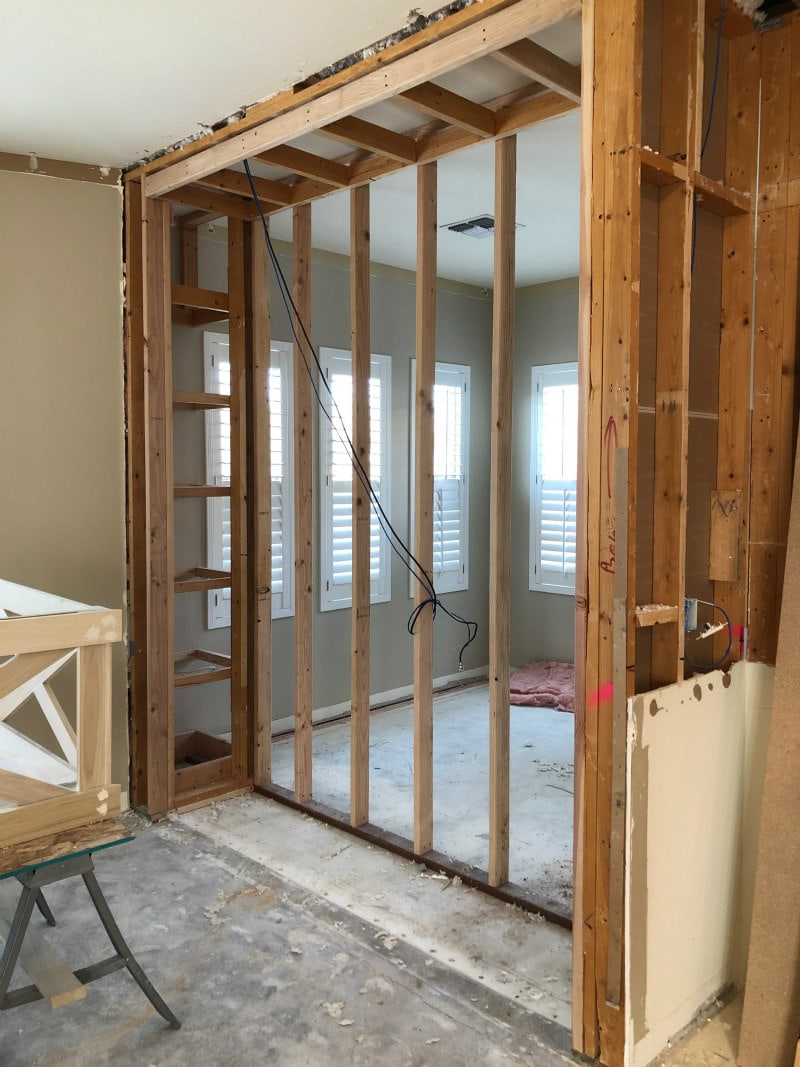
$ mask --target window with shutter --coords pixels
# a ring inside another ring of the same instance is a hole
[[[435,368],[434,405],[433,580],[438,593],[468,589],[469,470],[470,366],[436,362]],[[414,487],[414,420],[415,372],[416,360],[411,360],[411,399],[410,526],[409,543],[413,545],[414,517],[413,511]],[[415,595],[411,578],[411,596]]]
[[[332,393],[333,404],[325,389],[321,394],[330,418],[320,412],[320,451],[321,611],[350,607],[352,594],[352,488],[353,468],[348,440],[352,442],[352,388],[351,353],[342,350],[321,348],[320,362]],[[385,512],[389,513],[390,375],[391,361],[388,356],[372,355],[369,385],[370,433],[369,478]],[[371,603],[383,602],[391,599],[389,546],[382,532],[373,506],[371,514],[370,561]]]
[[[575,592],[578,408],[577,363],[533,367],[532,373],[530,564],[530,589],[570,594]]]
[[[268,378],[272,504],[272,618],[279,618],[293,615],[293,532],[292,385],[292,348],[287,343],[272,341],[271,346],[271,363]],[[216,409],[206,413],[206,476],[209,484],[230,484],[230,413],[228,409]],[[210,498],[207,503],[207,555],[209,568],[230,570],[231,562],[231,514],[229,498]],[[227,335],[208,333],[204,334],[205,374],[205,391],[223,394],[230,393],[230,367]],[[210,591],[208,595],[208,628],[229,627],[231,618],[230,589]]]

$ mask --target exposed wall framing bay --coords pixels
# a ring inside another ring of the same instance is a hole
[[[786,538],[796,406],[798,193],[797,92],[785,105],[783,90],[797,85],[800,21],[760,38],[738,12],[721,25],[724,83],[715,120],[721,159],[703,158],[701,144],[710,104],[709,46],[716,43],[719,4],[667,0],[657,9],[641,0],[484,0],[343,71],[251,109],[242,121],[126,176],[127,325],[134,800],[153,812],[252,787],[338,822],[312,798],[312,389],[305,373],[294,374],[296,515],[295,606],[295,789],[281,791],[270,781],[271,659],[270,523],[267,253],[259,216],[293,208],[294,301],[310,332],[311,202],[347,188],[351,207],[351,311],[355,448],[361,457],[370,453],[365,401],[370,363],[369,274],[369,182],[407,166],[418,168],[415,555],[430,568],[433,386],[436,330],[436,159],[484,140],[497,142],[492,435],[490,870],[475,881],[504,894],[508,889],[508,618],[510,513],[509,480],[515,133],[578,107],[583,83],[579,502],[576,667],[574,1046],[611,1067],[622,1063],[626,1038],[625,706],[633,691],[678,681],[685,673],[682,613],[689,582],[699,575],[742,632],[750,624],[757,658],[775,657],[767,607],[779,594]],[[230,670],[232,737],[230,753],[214,750],[220,776],[183,798],[175,793],[172,611],[177,593],[230,587],[233,615],[230,664],[203,661],[203,677]],[[172,512],[175,490],[171,461],[172,409],[201,411],[230,406],[233,456],[230,492],[234,565],[230,574],[200,566],[173,575]],[[353,525],[351,811],[339,821],[371,839],[382,836],[369,822],[369,509],[354,477]],[[432,655],[430,607],[424,607],[414,637],[414,840],[394,845],[437,866],[432,784]],[[197,325],[227,318],[231,335],[232,395],[171,393],[171,323]],[[501,100],[470,100],[436,84],[437,78],[487,56],[525,75],[526,86]],[[229,293],[198,289],[195,226],[221,214],[229,219]],[[583,11],[583,69],[579,71],[529,39],[539,31]],[[193,209],[181,218],[181,276],[172,287],[168,256],[169,202]],[[360,113],[389,99],[401,102],[413,125],[401,131],[380,127]],[[691,465],[699,457],[704,475],[701,511],[709,525],[690,526]],[[324,158],[293,142],[312,132],[343,146],[340,158]],[[759,179],[760,280],[752,307],[755,180]],[[713,401],[692,406],[702,347]],[[692,299],[709,274],[719,277],[719,299]],[[758,327],[751,422],[749,362],[754,321]],[[755,175],[760,85],[763,110],[760,175]],[[239,164],[252,160],[257,204]],[[713,551],[696,530],[711,529],[724,546]],[[691,430],[701,422],[711,447],[699,448]]]

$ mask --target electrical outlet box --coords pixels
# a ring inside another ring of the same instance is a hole
[[[698,602],[696,598],[685,598],[684,613],[684,629],[687,633],[696,631],[698,626]]]

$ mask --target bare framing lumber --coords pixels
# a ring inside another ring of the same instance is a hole
[[[312,795],[312,682],[313,506],[312,476],[313,464],[312,418],[313,398],[311,383],[305,369],[304,357],[299,345],[294,343],[295,515],[295,743],[294,749],[295,763],[294,783],[295,796],[298,801],[309,801]],[[308,204],[293,210],[294,273],[293,280],[293,298],[298,313],[293,326],[296,336],[303,338],[303,328],[311,334],[311,209]]]
[[[751,431],[750,408],[750,363],[753,310],[754,230],[755,214],[753,208],[748,215],[726,218],[723,230],[718,432],[717,445],[717,490],[722,491],[739,491],[746,502],[749,496]],[[761,36],[754,33],[729,43],[728,110],[726,125],[726,184],[750,193],[754,206],[757,177],[755,162],[758,154],[759,83],[761,63]],[[747,620],[749,505],[739,509],[737,581],[714,583],[714,600],[725,609],[735,627],[745,627]],[[723,634],[714,639],[715,658],[724,654],[727,641]],[[740,659],[739,642],[734,642],[730,660]]]
[[[371,502],[354,465],[352,483],[352,589],[351,612],[351,734],[350,822],[354,826],[361,825],[369,820],[370,635],[370,570]],[[370,478],[370,420],[369,383],[371,363],[370,316],[370,191],[368,185],[351,190],[350,207],[352,410],[353,445],[357,459]]]
[[[268,396],[268,382],[271,357],[270,338],[269,261],[265,235],[260,220],[250,225],[247,244],[249,272],[248,341],[248,477],[250,509],[249,518],[250,542],[248,579],[250,586],[249,615],[249,681],[253,711],[254,780],[257,785],[266,786],[271,782],[272,679],[272,538],[270,410]]]
[[[693,221],[693,191],[688,181],[662,186],[659,194],[655,433],[654,512],[653,575],[653,601],[673,605],[683,604],[686,582],[686,522],[688,483],[688,407]],[[680,0],[665,0],[662,27],[663,70],[687,72],[684,78],[663,77],[661,89],[661,156],[685,159],[689,175],[699,170],[702,104],[704,25],[701,0],[688,5]],[[683,678],[684,629],[680,618],[656,627],[652,639],[651,687],[657,688]]]
[[[144,297],[144,333],[147,389],[146,408],[148,413],[147,496],[149,566],[148,586],[147,742],[147,806],[151,815],[164,813],[174,807],[173,747],[174,743],[174,691],[172,682],[174,651],[173,620],[174,586],[172,383],[170,256],[170,206],[144,196],[142,205],[145,274]]]
[[[437,164],[428,162],[417,169],[417,243],[415,415],[414,554],[422,571],[433,579],[433,399],[436,352],[437,216]],[[424,854],[433,849],[433,626],[432,603],[420,610],[414,633],[414,852]],[[414,608],[420,608],[430,596],[419,581],[414,581]]]
[[[210,174],[350,115],[369,104],[377,103],[456,68],[466,62],[477,59],[581,11],[579,0],[518,0],[518,2],[427,46],[424,51],[408,54],[378,69],[371,69],[357,80],[311,101],[304,107],[279,115],[225,141],[199,151],[143,178],[147,196],[159,196],[171,193],[203,176]]]
[[[229,325],[231,482],[230,487],[231,527],[231,671],[230,694],[231,752],[231,774],[237,782],[248,780],[248,764],[252,756],[248,677],[248,591],[247,453],[246,328],[245,225],[241,220],[230,219],[228,223],[228,296],[230,307]]]
[[[127,445],[127,542],[130,645],[130,688],[131,800],[134,805],[143,806],[148,803],[148,756],[147,674],[149,669],[148,643],[149,551],[147,485],[147,455],[149,440],[145,401],[147,386],[145,363],[143,272],[143,208],[141,182],[128,182],[125,186],[125,329]]]
[[[531,40],[523,39],[495,52],[494,58],[519,71],[577,103],[581,100],[581,70]]]
[[[510,606],[511,481],[515,282],[516,172],[516,136],[497,140],[495,148],[495,219],[491,418],[490,496],[489,623],[489,880],[491,885],[498,886],[509,880],[509,842]]]
[[[588,459],[593,430],[598,437],[599,416],[596,390],[592,395],[590,368],[592,329],[592,261],[596,223],[593,210],[594,0],[585,0],[582,22],[582,112],[581,116],[580,247],[578,358],[579,404],[578,431],[578,477],[576,499],[575,664],[575,727],[573,839],[572,1038],[574,1049],[594,1057],[597,1049],[597,1016],[594,994],[594,949],[593,926],[584,922],[584,917],[593,906],[594,806],[596,771],[592,764],[595,748],[588,743],[587,693],[588,667],[587,663],[589,608],[589,555],[596,547],[596,539],[588,537],[589,494],[597,491],[594,467],[590,471]]]

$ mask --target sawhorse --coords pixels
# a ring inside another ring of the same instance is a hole
[[[43,894],[44,887],[80,875],[115,951],[114,955],[73,972],[75,980],[83,986],[123,968],[127,969],[158,1013],[176,1030],[180,1028],[180,1022],[157,992],[125,942],[95,877],[92,852],[130,840],[132,836],[119,823],[107,822],[83,832],[74,832],[30,843],[22,849],[6,849],[0,857],[0,880],[13,877],[22,885],[22,892],[8,934],[0,963],[0,1011],[45,998],[44,994],[35,983],[9,992],[9,986],[22,950],[34,908],[38,908],[49,925],[54,926],[55,920]],[[65,838],[76,847],[64,854],[65,842],[58,838]],[[27,859],[27,863],[17,865],[20,858]]]

